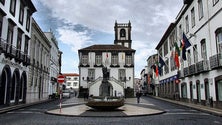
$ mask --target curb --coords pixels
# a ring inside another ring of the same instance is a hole
[[[213,108],[205,107],[200,106],[195,104],[194,106],[194,104],[192,105],[188,103],[183,103],[185,102],[171,100],[159,97],[153,96],[147,96],[149,97],[157,99],[168,102],[178,105],[180,105],[190,108],[200,111],[204,112],[205,113],[211,114],[217,116],[222,117],[222,109],[220,112],[219,110],[221,109],[216,109],[214,110]],[[216,111],[217,110],[219,111]]]
[[[104,117],[102,118],[110,117],[114,117],[112,118],[119,117],[133,117],[148,116],[159,115],[167,112],[163,110],[157,108],[156,110],[160,110],[159,111],[155,113],[150,113],[138,114],[118,114],[120,113],[124,112],[122,110],[116,111],[101,111],[99,110],[94,112],[98,112],[99,114],[99,112],[103,113],[107,112],[109,114],[103,115],[97,115],[93,113],[94,111],[90,113],[90,112],[87,111],[89,110],[87,110],[83,113],[89,112],[88,113],[90,114],[69,114],[65,113],[62,111],[64,113],[54,113],[48,110],[49,111],[45,111],[45,114],[53,115],[58,116],[76,117]],[[128,105],[132,105],[136,106],[138,104],[133,104],[127,103]],[[78,104],[74,105],[71,106],[81,105],[85,105],[83,104]],[[141,105],[142,106],[137,106],[139,107],[143,106]],[[144,106],[146,106],[145,104]],[[117,114],[115,113],[119,113]]]
[[[47,99],[48,100],[44,100],[30,103],[24,104],[20,104],[6,107],[2,108],[0,108],[0,114],[1,114],[11,111],[23,108],[35,105],[43,103],[45,103],[50,102],[55,100],[51,100]]]

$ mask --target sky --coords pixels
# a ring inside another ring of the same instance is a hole
[[[44,32],[53,31],[58,42],[59,50],[63,52],[62,59],[62,73],[79,73],[78,67],[79,61],[78,50],[95,44],[114,44],[114,24],[116,20],[118,24],[119,23],[126,23],[131,22],[132,29],[131,33],[132,45],[132,49],[136,49],[135,58],[135,77],[140,78],[140,74],[147,64],[148,57],[158,52],[155,49],[160,40],[171,22],[174,22],[177,15],[181,9],[183,5],[183,0],[32,0],[33,3],[37,10],[33,15],[34,18],[42,30]]]

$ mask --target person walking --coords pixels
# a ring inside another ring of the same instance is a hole
[[[140,103],[140,100],[141,94],[138,90],[136,93],[137,103]]]

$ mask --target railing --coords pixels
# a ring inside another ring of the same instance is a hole
[[[184,70],[184,76],[189,76],[190,75],[189,71],[189,67],[185,67]]]
[[[210,57],[210,68],[213,69],[218,68],[222,66],[222,53],[219,53]]]
[[[0,50],[4,53],[6,57],[15,58],[16,61],[23,62],[24,65],[30,65],[30,59],[29,55],[25,54],[24,53],[24,52],[16,48],[16,47],[9,43],[7,43],[7,41],[1,38],[0,45]]]
[[[110,77],[110,80],[113,81],[123,87],[124,87],[124,83],[120,81],[113,77]]]
[[[178,77],[179,79],[184,78],[184,70],[179,70],[178,73]]]
[[[93,85],[99,81],[102,81],[103,79],[103,77],[99,77],[93,81],[89,82],[89,87]]]
[[[208,60],[203,60],[197,63],[196,64],[196,72],[199,73],[204,72],[209,70],[209,64]]]
[[[197,65],[193,64],[189,66],[189,75],[193,75],[196,74],[196,66]]]
[[[93,81],[88,81],[89,85],[89,87],[90,87],[99,81],[102,81],[103,79],[103,77],[99,77]],[[109,77],[109,81],[113,81],[123,87],[124,87],[124,83],[120,81],[113,77]]]

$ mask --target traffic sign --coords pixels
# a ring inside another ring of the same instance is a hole
[[[59,75],[57,78],[57,82],[61,84],[65,81],[65,77],[63,75]]]

